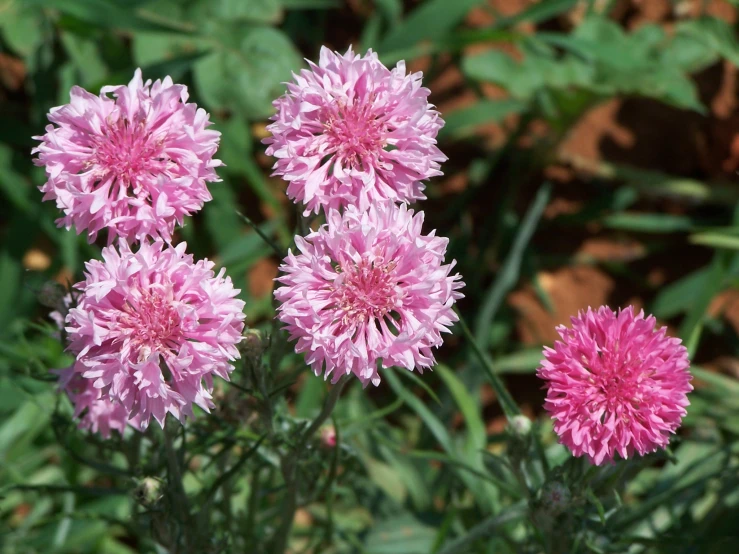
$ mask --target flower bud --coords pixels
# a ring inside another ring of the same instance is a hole
[[[243,354],[245,358],[251,361],[256,360],[261,357],[268,344],[268,337],[261,331],[257,329],[246,329],[243,334],[244,338],[239,345],[239,349]]]
[[[162,484],[160,480],[152,477],[145,477],[139,481],[133,492],[134,497],[142,506],[152,506],[161,499],[163,495],[162,490]]]
[[[48,281],[43,284],[37,295],[39,303],[46,307],[55,309],[60,311],[64,309],[65,305],[64,300],[67,292],[63,286],[53,281]]]
[[[320,432],[320,437],[321,443],[324,447],[331,448],[335,448],[337,443],[337,438],[336,431],[334,427],[329,425],[322,428]]]
[[[530,433],[532,428],[532,424],[531,420],[527,417],[523,415],[517,415],[512,418],[508,424],[508,428],[511,433],[517,437],[522,439],[528,437]]]
[[[545,484],[541,492],[541,502],[542,508],[548,512],[551,516],[556,516],[566,511],[569,507],[571,503],[571,492],[567,485],[558,481],[553,481]]]

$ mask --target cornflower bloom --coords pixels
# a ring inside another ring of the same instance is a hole
[[[182,225],[184,217],[196,212],[211,198],[205,182],[219,181],[214,169],[222,163],[214,157],[221,133],[209,129],[209,114],[192,103],[187,103],[187,86],[173,84],[171,78],[143,83],[141,71],[137,69],[128,86],[105,86],[98,97],[76,86],[71,89],[69,104],[53,108],[48,116],[50,122],[44,135],[32,137],[42,143],[31,152],[39,156],[33,161],[46,169],[47,181],[40,189],[44,194],[43,200],[54,200],[64,214],[56,223],[69,229],[74,226],[78,234],[86,230],[90,242],[94,241],[100,231],[107,228],[109,245],[119,236],[130,241],[153,237],[170,240],[176,223]]]
[[[289,252],[280,269],[285,274],[277,279],[282,284],[274,293],[281,305],[278,309],[278,317],[286,326],[292,340],[297,340],[296,352],[306,352],[306,361],[317,375],[324,374],[335,382],[344,374],[354,374],[366,386],[369,382],[379,385],[378,363],[384,367],[397,366],[421,371],[435,364],[432,349],[442,344],[441,332],[447,332],[457,317],[452,308],[455,301],[463,296],[459,291],[463,285],[458,274],[450,274],[455,263],[443,264],[448,239],[422,234],[423,212],[416,214],[405,206],[386,202],[362,211],[351,205],[342,214],[335,210],[329,211],[326,225],[304,237],[295,236],[299,254]]]
[[[192,256],[185,254],[186,244],[166,245],[160,240],[154,243],[142,242],[137,252],[133,252],[127,243],[120,241],[119,250],[112,245],[102,250],[103,261],[92,260],[86,264],[85,280],[74,286],[78,290],[77,306],[70,309],[66,320],[71,352],[77,356],[75,371],[93,382],[103,395],[124,407],[129,418],[139,416],[141,428],[146,428],[152,416],[163,426],[167,412],[181,420],[192,415],[192,405],[196,404],[207,412],[212,406],[213,375],[228,380],[233,367],[231,362],[239,357],[237,347],[244,326],[243,301],[235,298],[238,292],[222,269],[217,276],[213,271],[214,263],[206,260],[194,262]]]
[[[632,306],[616,313],[604,306],[596,310],[589,309],[572,318],[572,327],[559,326],[557,330],[562,339],[551,348],[544,348],[544,359],[538,371],[538,376],[546,381],[547,395],[544,406],[554,420],[554,429],[563,444],[577,457],[585,455],[594,465],[613,460],[617,452],[624,459],[637,453],[643,455],[667,446],[670,436],[679,426],[689,404],[687,395],[691,390],[688,354],[680,339],[666,336],[666,327],[655,330],[656,319],[652,316],[645,317],[643,311],[636,315]]]
[[[287,93],[273,103],[277,111],[268,128],[272,135],[263,141],[268,145],[266,153],[277,158],[273,172],[288,181],[287,193],[290,198],[305,204],[305,215],[353,205],[364,211],[372,204],[387,199],[398,202],[408,202],[423,199],[424,180],[442,174],[439,164],[447,159],[436,146],[436,135],[444,123],[427,99],[430,91],[421,86],[421,73],[406,74],[405,62],[401,61],[391,70],[385,67],[371,50],[364,56],[354,54],[351,48],[343,55],[322,47],[318,66],[309,61],[310,69],[301,71],[287,87]]]

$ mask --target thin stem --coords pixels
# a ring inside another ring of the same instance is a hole
[[[241,211],[236,210],[237,215],[238,215],[250,226],[251,226],[260,237],[275,253],[280,259],[284,257],[286,251],[278,246],[276,242],[268,236],[261,230],[257,224],[252,221],[249,217],[240,212]]]
[[[343,376],[331,389],[321,411],[301,435],[293,451],[288,453],[282,459],[282,470],[286,488],[282,511],[282,521],[276,532],[272,550],[273,554],[283,554],[286,550],[295,514],[297,510],[298,468],[297,464],[301,459],[303,450],[310,438],[330,416],[337,402],[344,387],[350,379],[350,376]]]
[[[262,467],[257,466],[254,471],[251,482],[251,488],[247,503],[247,513],[245,529],[247,533],[247,544],[251,541],[255,541],[255,528],[257,512],[259,505],[261,491],[260,486],[260,479],[262,471]]]
[[[164,439],[166,456],[168,468],[168,482],[174,511],[178,514],[185,541],[185,552],[189,552],[193,546],[191,534],[193,529],[190,520],[190,513],[188,499],[184,488],[179,458],[173,444],[172,435],[177,434],[177,428],[171,425],[164,430]]]
[[[486,537],[493,533],[501,526],[524,516],[526,512],[526,506],[523,502],[513,506],[505,513],[488,518],[472,528],[464,535],[455,540],[448,543],[436,554],[461,554],[466,548],[476,541]]]
[[[521,412],[499,376],[495,372],[491,361],[485,352],[483,352],[467,325],[459,313],[459,323],[466,338],[470,343],[497,395],[504,413],[509,421],[515,416],[520,415]]]
[[[300,448],[302,448],[308,440],[330,416],[337,402],[344,387],[349,381],[352,376],[343,376],[332,388],[319,415],[315,418],[311,424],[301,436]]]
[[[548,459],[545,452],[541,438],[540,431],[538,424],[535,424],[532,429],[533,437],[533,442],[535,450],[542,463],[542,466],[545,476],[549,476],[551,469]]]

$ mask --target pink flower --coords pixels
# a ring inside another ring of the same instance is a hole
[[[296,352],[306,352],[306,361],[318,376],[325,369],[325,378],[332,374],[334,383],[343,375],[353,373],[366,385],[370,382],[379,385],[378,360],[385,367],[402,366],[410,370],[427,368],[435,363],[431,349],[442,344],[441,334],[458,318],[452,309],[455,300],[464,296],[458,291],[463,285],[459,275],[449,275],[455,263],[443,264],[448,239],[422,234],[423,213],[415,214],[405,206],[386,202],[362,212],[350,205],[342,215],[334,209],[329,212],[326,225],[304,237],[294,237],[300,252],[296,257],[290,250],[280,270],[285,274],[277,279],[284,285],[276,289],[275,296],[282,303],[277,317],[285,324],[292,340],[297,339]]]
[[[192,405],[196,404],[206,411],[213,407],[211,396],[213,375],[228,380],[232,361],[239,357],[237,347],[244,326],[243,301],[235,299],[237,292],[223,270],[216,276],[212,270],[215,263],[205,260],[194,263],[192,256],[185,254],[186,243],[175,246],[143,242],[136,253],[121,239],[118,252],[112,245],[102,250],[103,261],[92,260],[86,264],[86,279],[74,286],[80,292],[77,306],[70,309],[66,319],[71,351],[77,356],[76,370],[107,397],[123,406],[130,419],[139,414],[142,428],[146,428],[152,416],[163,426],[167,411],[181,420],[192,415]]]
[[[538,376],[547,382],[548,391],[544,407],[553,416],[555,432],[576,457],[586,455],[595,466],[613,459],[617,452],[624,459],[638,452],[641,456],[667,446],[670,436],[680,425],[689,403],[686,395],[692,390],[687,351],[678,338],[667,337],[665,327],[655,331],[655,319],[652,315],[645,319],[643,311],[636,315],[632,306],[616,313],[604,306],[595,311],[591,309],[572,318],[572,328],[561,326],[556,329],[563,340],[555,343],[554,349],[546,348]]]
[[[311,70],[302,70],[287,87],[287,93],[273,103],[277,111],[267,129],[274,135],[264,140],[267,154],[277,157],[274,174],[279,175],[289,182],[288,197],[306,204],[305,215],[354,204],[364,211],[371,204],[386,199],[403,202],[424,199],[422,181],[441,174],[440,163],[447,159],[436,146],[436,136],[444,121],[426,100],[430,91],[421,86],[421,73],[406,75],[405,63],[401,60],[393,70],[388,70],[371,50],[363,57],[353,53],[351,47],[343,56],[322,47],[318,66],[308,61]]]
[[[57,372],[59,376],[59,388],[67,394],[74,408],[74,417],[79,419],[79,428],[89,430],[94,433],[98,433],[107,440],[111,434],[112,429],[122,435],[127,425],[140,430],[140,423],[138,415],[129,420],[129,412],[120,404],[103,395],[101,389],[95,388],[93,379],[84,378],[73,366]]]
[[[140,431],[140,424],[139,417],[135,416],[130,421],[128,412],[118,403],[103,395],[100,389],[94,387],[93,380],[83,377],[80,372],[75,371],[74,365],[64,369],[51,371],[59,376],[58,388],[66,394],[74,408],[73,417],[79,420],[78,428],[89,430],[94,433],[99,433],[107,440],[110,436],[112,429],[122,435],[127,424]],[[64,327],[65,316],[74,303],[71,293],[57,294],[54,302],[59,309],[51,312],[49,316],[61,332]]]
[[[182,225],[184,217],[198,211],[211,197],[205,182],[219,181],[214,169],[222,163],[212,158],[218,147],[220,132],[205,129],[210,124],[208,113],[191,103],[187,105],[187,86],[173,84],[171,78],[143,83],[140,69],[128,86],[105,86],[98,97],[74,86],[70,91],[71,103],[51,109],[48,118],[54,125],[47,125],[45,135],[33,137],[42,143],[32,151],[39,154],[34,163],[45,167],[48,180],[40,189],[44,194],[43,200],[54,200],[65,216],[56,222],[68,229],[75,225],[78,234],[86,229],[91,243],[102,229],[108,228],[108,245],[118,236],[131,240],[143,240],[146,236],[171,239],[175,222]]]

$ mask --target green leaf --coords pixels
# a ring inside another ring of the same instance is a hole
[[[485,472],[483,453],[487,445],[487,434],[484,421],[481,417],[478,400],[472,397],[460,379],[447,367],[438,363],[434,371],[440,376],[453,398],[463,417],[468,433],[464,449],[464,460],[472,467],[481,473]],[[493,511],[498,508],[497,504],[499,495],[497,490],[473,475],[468,474],[463,478],[478,499],[479,505],[488,506]]]
[[[211,44],[203,37],[198,36],[172,33],[138,32],[134,37],[132,48],[133,56],[137,65],[143,67],[162,62],[206,52],[211,49]]]
[[[435,531],[432,527],[426,526],[409,514],[405,515],[395,516],[390,519],[377,522],[369,532],[365,541],[365,554],[427,554],[432,546],[435,538]]]
[[[638,94],[659,99],[681,108],[706,111],[698,99],[697,91],[686,70],[674,60],[664,59],[663,53],[669,50],[670,40],[659,26],[645,25],[627,35],[618,24],[601,16],[590,15],[570,34],[542,32],[520,40],[518,46],[523,59],[517,62],[503,52],[495,50],[465,57],[462,64],[463,70],[471,78],[495,83],[507,89],[514,98],[530,99],[544,90],[566,90],[573,87],[603,96],[618,94]],[[557,49],[565,49],[564,54],[559,54]]]
[[[282,17],[281,0],[214,0],[212,3],[214,15],[219,18],[228,21],[244,21],[260,23],[277,23]]]
[[[480,100],[472,106],[444,114],[445,125],[440,132],[440,138],[452,137],[457,139],[473,133],[475,128],[483,124],[502,122],[509,114],[519,113],[525,109],[527,104],[521,101],[509,99],[501,100]]]
[[[474,452],[478,452],[482,450],[486,447],[487,435],[484,423],[479,412],[479,402],[470,395],[461,380],[447,367],[441,364],[437,364],[435,371],[441,378],[454,399],[461,412],[467,428],[469,436],[466,450],[468,455]]]
[[[197,61],[194,66],[195,84],[203,100],[210,108],[232,111],[252,119],[264,118],[273,112],[272,101],[284,93],[284,82],[290,78],[291,71],[297,71],[301,65],[300,56],[287,36],[279,30],[269,27],[224,27],[218,41],[213,44],[213,52]]]
[[[391,30],[381,43],[378,49],[385,53],[410,47],[425,39],[432,39],[436,40],[462,22],[469,11],[478,5],[482,4],[486,0],[428,0],[412,11],[405,20]]]
[[[281,5],[286,9],[291,10],[325,9],[340,8],[341,6],[340,0],[280,0]]]
[[[533,373],[540,364],[543,358],[542,352],[540,348],[523,350],[503,356],[496,357],[495,364],[495,369],[496,373]]]
[[[309,377],[304,382],[295,404],[295,412],[297,417],[304,418],[309,418],[315,416],[320,410],[322,405],[324,392],[326,388],[326,384],[322,379]]]
[[[690,308],[701,291],[707,284],[710,274],[710,267],[704,267],[689,274],[680,279],[662,287],[659,291],[653,303],[650,311],[659,318],[667,319],[686,311]]]
[[[135,31],[181,31],[184,30],[170,23],[165,19],[155,20],[141,16],[138,10],[129,8],[117,3],[106,0],[26,0],[28,5],[40,8],[49,8],[54,9],[88,23],[94,24],[104,28],[127,29]]]
[[[734,28],[727,22],[721,19],[713,17],[703,17],[698,19],[682,22],[677,27],[676,32],[678,37],[682,36],[689,37],[702,44],[707,48],[730,61],[734,66],[739,66],[739,42]],[[694,71],[712,63],[714,59],[705,59],[702,64],[694,68]],[[669,57],[675,54],[667,50],[664,54]]]
[[[28,4],[17,1],[11,1],[0,4],[0,30],[3,38],[12,49],[28,60],[42,43],[44,39],[43,33],[42,16],[37,10],[29,8]]]
[[[390,465],[367,456],[364,460],[365,465],[370,478],[391,498],[401,504],[404,502],[408,494],[407,488],[403,480],[394,467]]]
[[[510,27],[521,22],[527,22],[536,24],[552,18],[571,9],[577,4],[579,0],[547,0],[535,4],[510,17],[503,17],[496,19],[493,25],[494,29],[505,27]]]
[[[705,286],[699,290],[697,295],[680,327],[680,336],[684,342],[692,359],[697,349],[702,331],[706,311],[711,301],[724,287],[724,281],[728,273],[733,252],[722,250],[715,253],[709,268],[709,271]]]
[[[619,229],[637,232],[652,233],[669,233],[689,231],[693,228],[693,221],[687,216],[680,216],[667,214],[653,213],[619,213],[606,216],[603,220],[604,226],[614,229]]]
[[[735,228],[730,228],[722,232],[715,231],[693,234],[688,238],[691,243],[703,245],[718,249],[724,249],[739,250],[739,229]]]
[[[441,446],[448,452],[452,454],[454,453],[453,443],[447,430],[443,424],[421,400],[402,385],[399,377],[394,373],[397,371],[407,371],[403,369],[396,370],[392,368],[383,372],[383,376],[388,382],[390,386],[398,397],[411,407],[424,422]]]
[[[698,366],[693,365],[690,369],[691,373],[696,377],[722,393],[729,393],[729,396],[735,400],[739,400],[739,379],[729,377],[717,372],[704,369]]]
[[[603,505],[591,489],[588,487],[585,492],[585,495],[589,502],[595,506],[599,516],[602,525],[606,526],[606,520],[605,511]]]
[[[106,66],[100,55],[97,43],[90,39],[81,37],[69,32],[61,31],[61,41],[81,79],[79,83],[81,86],[86,87],[102,80],[106,77],[108,71]]]
[[[475,338],[480,349],[484,351],[487,347],[490,334],[490,328],[499,307],[507,293],[517,284],[524,251],[533,235],[549,199],[552,187],[548,184],[544,184],[537,192],[536,196],[529,207],[517,232],[512,246],[494,283],[487,291],[480,307],[476,321],[476,329]]]
[[[223,250],[242,234],[241,220],[233,208],[237,201],[234,189],[227,180],[221,183],[213,184],[209,187],[213,200],[206,205],[204,210],[205,224],[211,238],[219,251]]]

